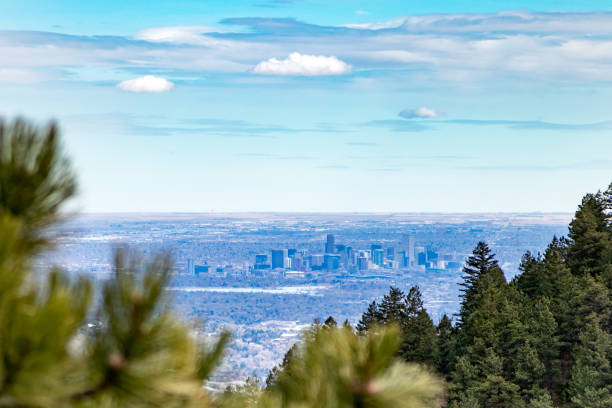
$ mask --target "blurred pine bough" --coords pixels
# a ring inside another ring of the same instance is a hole
[[[314,328],[305,335],[289,365],[277,375],[274,385],[264,390],[256,381],[250,380],[243,386],[220,395],[207,394],[203,386],[220,360],[229,339],[229,333],[222,333],[215,344],[207,344],[192,334],[189,325],[180,322],[171,312],[165,289],[172,270],[171,260],[165,253],[146,261],[123,248],[116,252],[113,278],[103,285],[100,304],[92,304],[92,284],[86,277],[71,282],[59,269],[50,270],[43,282],[33,275],[32,259],[54,243],[49,228],[62,220],[61,207],[76,191],[76,180],[69,163],[60,148],[57,125],[40,128],[19,119],[10,123],[0,122],[0,406],[39,407],[260,407],[265,408],[366,407],[436,407],[441,405],[443,389],[440,382],[423,368],[401,362],[395,358],[399,335],[396,328],[380,328],[360,337],[347,327]],[[100,324],[92,329],[87,328],[88,317],[93,315]]]

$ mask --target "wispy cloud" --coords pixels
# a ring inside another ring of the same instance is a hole
[[[345,170],[350,169],[350,166],[342,165],[320,165],[322,166],[318,166],[316,167],[322,169],[339,170]]]
[[[241,153],[237,156],[246,157],[250,157],[266,159],[284,160],[291,161],[300,161],[311,160],[316,159],[312,156],[300,155],[283,155],[268,153]]]
[[[537,130],[554,130],[565,131],[588,130],[599,131],[612,129],[612,122],[608,121],[589,123],[559,123],[540,121],[501,120],[484,120],[462,119],[456,119],[452,120],[440,121],[437,123],[445,123],[461,125],[478,126],[501,126],[514,129]]]
[[[608,169],[612,169],[612,160],[601,159],[597,160],[564,164],[552,165],[517,164],[497,165],[481,165],[459,166],[455,167],[458,169],[473,170],[504,171],[510,171],[545,172],[571,170],[587,170]]]
[[[375,146],[378,144],[374,142],[348,142],[345,144],[352,146]]]
[[[274,138],[292,134],[313,132],[317,129],[296,128],[273,124],[259,123],[236,119],[201,118],[195,119],[172,119],[157,116],[153,117],[140,115],[129,115],[113,113],[106,114],[64,116],[63,121],[75,131],[98,132],[106,129],[114,133],[124,135],[169,137],[179,135],[263,138]],[[261,154],[253,151],[254,156]]]
[[[264,1],[259,3],[255,3],[254,6],[259,7],[269,8],[273,8],[286,7],[292,5],[296,1],[292,0],[267,0],[269,1]]]
[[[535,81],[612,82],[612,12],[532,12],[522,11],[485,14],[434,14],[403,17],[386,22],[335,26],[312,24],[289,18],[231,18],[220,21],[227,30],[204,26],[184,26],[156,27],[141,31],[132,36],[84,36],[32,31],[0,31],[0,68],[17,80],[24,77],[16,74],[28,69],[55,70],[92,66],[122,70],[141,68],[152,70],[188,70],[201,74],[205,72],[231,73],[237,76],[252,76],[257,73],[300,76],[343,74],[351,72],[358,76],[364,73],[382,78],[399,75],[410,84],[410,79],[427,78],[429,83],[444,86],[448,83],[487,83],[503,79],[508,83],[529,79]]]
[[[187,44],[209,46],[213,40],[212,40],[204,34],[227,32],[227,31],[205,26],[177,26],[173,27],[164,27],[145,29],[135,34],[134,39],[156,43]]]
[[[421,121],[401,120],[376,120],[367,122],[362,125],[368,126],[385,128],[397,132],[418,132],[433,129],[438,125],[480,126],[502,127],[519,130],[542,130],[565,131],[602,131],[612,129],[612,121],[605,121],[590,123],[560,123],[541,121],[505,120],[452,119],[444,120],[436,119],[425,122]]]
[[[414,109],[405,109],[399,112],[398,116],[408,119],[432,119],[441,117],[443,114],[441,111],[434,109],[426,107],[421,107]]]
[[[391,119],[389,120],[377,120],[366,122],[361,125],[365,126],[385,128],[393,131],[400,132],[419,132],[427,130],[431,128],[428,124],[424,124],[423,122],[419,122],[403,120],[397,120]]]

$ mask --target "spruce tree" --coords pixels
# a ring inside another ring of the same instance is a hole
[[[468,317],[477,307],[481,295],[484,289],[482,286],[482,278],[489,274],[501,272],[494,254],[485,242],[479,241],[475,247],[471,256],[467,259],[466,264],[463,269],[462,283],[460,283],[462,295],[461,296],[462,300],[458,324],[460,327]]]
[[[612,335],[600,328],[600,319],[595,315],[590,315],[585,329],[580,336],[579,343],[573,353],[574,362],[570,372],[570,378],[568,386],[568,398],[573,407],[603,408],[612,406],[612,371],[611,367],[612,353]]]
[[[438,351],[436,359],[436,366],[438,371],[448,379],[449,379],[455,365],[457,356],[456,350],[457,344],[457,330],[452,325],[452,321],[445,313],[439,323],[436,329],[438,338],[437,340],[438,344],[437,347]]]
[[[610,224],[609,203],[604,195],[599,192],[595,194],[587,194],[583,199],[573,219],[570,224],[569,231],[570,244],[568,250],[568,264],[574,274],[581,276],[588,274],[596,276],[608,273],[612,267],[612,228]],[[610,190],[606,193],[610,194]]]
[[[376,301],[372,301],[368,306],[367,312],[364,312],[361,318],[356,327],[357,332],[362,334],[367,332],[370,329],[375,326],[383,323],[382,315],[379,311],[379,307]]]

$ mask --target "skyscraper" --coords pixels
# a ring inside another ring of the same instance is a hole
[[[416,265],[417,261],[415,250],[415,240],[414,235],[410,234],[404,234],[402,237],[401,247],[406,251],[406,255],[408,259],[408,265],[406,265],[410,267]]]
[[[335,243],[335,238],[333,234],[327,234],[327,239],[325,247],[325,253],[335,253],[336,248]]]
[[[188,274],[194,274],[195,272],[193,259],[187,259],[186,264],[185,272]]]
[[[271,253],[271,266],[273,269],[276,268],[285,268],[286,261],[285,261],[288,257],[288,253],[287,249],[282,249],[284,250],[272,250]]]
[[[357,256],[357,266],[359,270],[367,270],[368,268],[368,261],[367,257],[363,256],[359,256],[358,258]]]
[[[372,253],[372,262],[377,265],[379,266],[383,266],[384,260],[384,250],[382,249],[374,249]]]
[[[382,245],[378,244],[371,244],[371,254],[372,258],[374,255],[374,251],[380,249],[382,249]]]
[[[334,271],[338,269],[339,267],[340,255],[334,254],[326,254],[324,257],[324,268],[328,271]]]
[[[394,260],[395,252],[395,248],[393,247],[389,247],[386,252],[388,261],[389,260]]]

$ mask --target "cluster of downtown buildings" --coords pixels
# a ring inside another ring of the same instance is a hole
[[[214,268],[207,264],[197,265],[189,258],[186,263],[186,273],[195,275],[206,274],[224,275],[230,273],[241,275],[264,276],[273,273],[281,273],[287,276],[299,276],[308,273],[326,272],[356,274],[374,270],[433,270],[456,269],[461,267],[462,261],[452,254],[441,255],[430,248],[425,246],[417,246],[413,235],[404,235],[397,246],[384,247],[380,244],[371,244],[370,249],[355,249],[350,246],[337,243],[333,234],[328,234],[325,243],[324,253],[310,254],[306,251],[291,248],[285,249],[273,249],[268,253],[255,254],[254,264],[250,265],[245,269],[237,270],[230,266]]]

